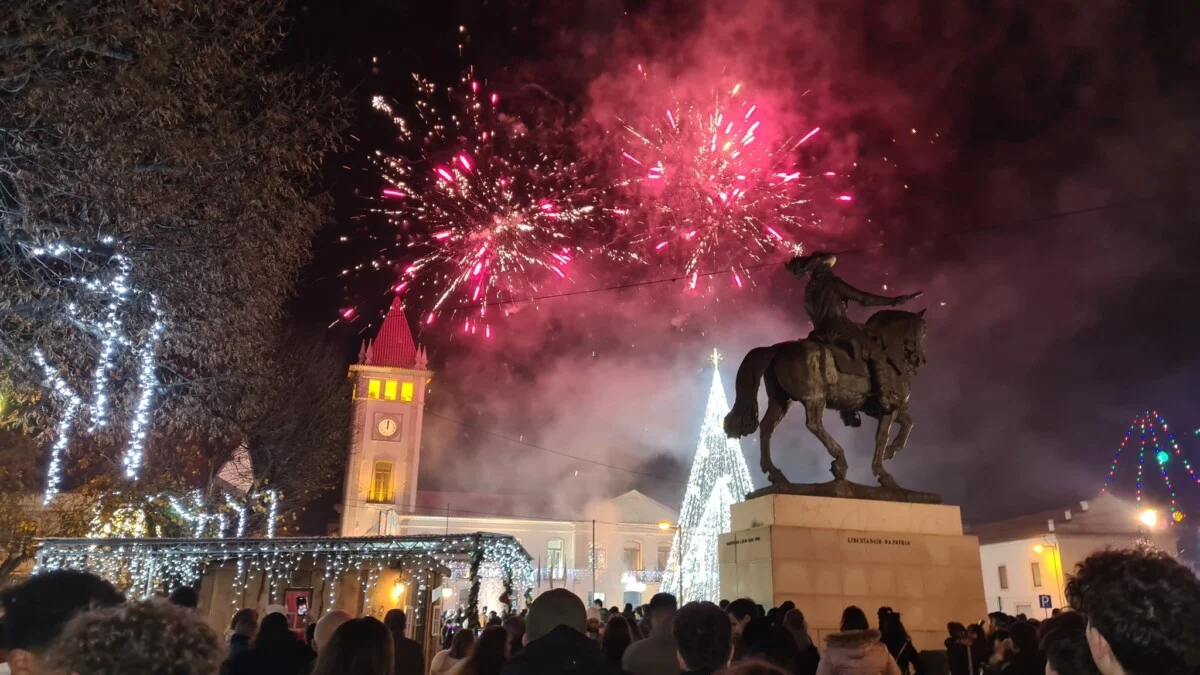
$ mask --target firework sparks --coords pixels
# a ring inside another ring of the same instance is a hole
[[[798,251],[800,230],[821,221],[814,211],[817,203],[850,201],[850,196],[830,194],[832,172],[806,176],[795,168],[794,152],[821,132],[816,126],[787,141],[767,140],[762,109],[749,98],[741,83],[700,98],[671,94],[669,104],[638,119],[620,121],[625,129],[622,162],[634,191],[630,209],[644,216],[646,227],[634,236],[632,243],[652,253],[647,258],[675,268],[682,267],[689,288],[695,288],[698,276],[710,271],[733,270],[732,284],[740,289],[749,279],[748,266],[780,251]],[[643,79],[652,91],[651,78],[638,66]]]
[[[392,118],[401,141],[415,148],[414,158],[375,154],[386,186],[381,192],[379,209],[399,228],[413,222],[423,234],[407,246],[408,261],[400,266],[400,279],[391,286],[394,293],[417,294],[426,310],[424,325],[447,313],[468,312],[461,320],[462,330],[491,337],[495,332],[488,315],[489,306],[534,295],[548,283],[567,278],[571,262],[579,252],[575,233],[598,213],[589,193],[581,190],[576,165],[544,149],[519,121],[500,112],[498,94],[487,91],[468,69],[458,86],[441,92],[431,83],[414,74],[421,97],[410,119],[397,114],[386,100],[376,96],[373,107]]]

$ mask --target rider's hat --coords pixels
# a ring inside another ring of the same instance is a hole
[[[830,252],[817,251],[807,256],[795,257],[786,264],[787,269],[794,273],[805,273],[810,271],[820,265],[833,266],[837,261],[836,255]]]

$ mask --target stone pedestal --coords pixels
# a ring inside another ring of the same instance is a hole
[[[942,649],[947,621],[972,622],[986,617],[978,538],[963,534],[960,512],[956,506],[778,494],[770,494],[732,505],[732,533],[720,536],[720,571],[721,596],[729,600],[746,596],[769,608],[791,599],[803,613],[816,640],[838,630],[842,611],[848,604],[860,606],[874,626],[877,607],[888,606],[900,613],[917,649]]]

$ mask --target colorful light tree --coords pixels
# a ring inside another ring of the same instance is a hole
[[[679,522],[676,530],[661,588],[666,592],[678,593],[680,601],[719,600],[718,536],[730,530],[730,506],[743,500],[753,487],[739,442],[727,437],[723,429],[722,419],[730,410],[717,367],[721,357],[715,349],[712,356],[714,372],[699,441],[687,484]]]
[[[1123,437],[1111,463],[1102,492],[1115,492],[1114,483],[1122,454],[1136,445],[1138,451],[1135,484],[1136,507],[1153,506],[1169,507],[1170,516],[1166,521],[1173,524],[1183,521],[1186,515],[1179,505],[1176,491],[1168,473],[1168,467],[1174,460],[1181,464],[1193,482],[1200,485],[1200,479],[1190,461],[1183,454],[1166,421],[1157,411],[1147,410],[1134,419]],[[1147,458],[1157,465],[1161,480],[1162,488],[1154,498],[1145,494],[1151,490],[1144,480]]]

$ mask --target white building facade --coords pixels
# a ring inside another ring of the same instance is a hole
[[[1157,517],[1150,518],[1146,509],[1138,509],[1105,492],[1094,500],[1081,502],[1075,507],[1011,519],[967,528],[969,533],[978,536],[985,595],[989,612],[1001,611],[1011,615],[1021,614],[1040,619],[1050,615],[1052,609],[1066,606],[1065,585],[1076,566],[1092,553],[1107,548],[1127,547],[1140,540],[1146,540],[1171,553],[1176,553],[1178,537],[1171,527]]]
[[[585,599],[601,599],[607,606],[641,605],[659,590],[674,532],[659,523],[676,524],[679,513],[637,491],[583,505],[579,512],[569,513],[516,496],[422,493],[418,491],[423,416],[427,386],[432,380],[423,348],[416,345],[398,300],[392,307],[373,343],[364,344],[358,362],[349,369],[354,385],[353,433],[348,458],[339,534],[348,537],[489,532],[513,535],[533,558],[536,569],[533,594],[564,586]],[[503,580],[483,569],[479,607],[497,607],[503,588]],[[452,592],[461,596],[458,604],[466,606],[466,570],[454,570]]]

